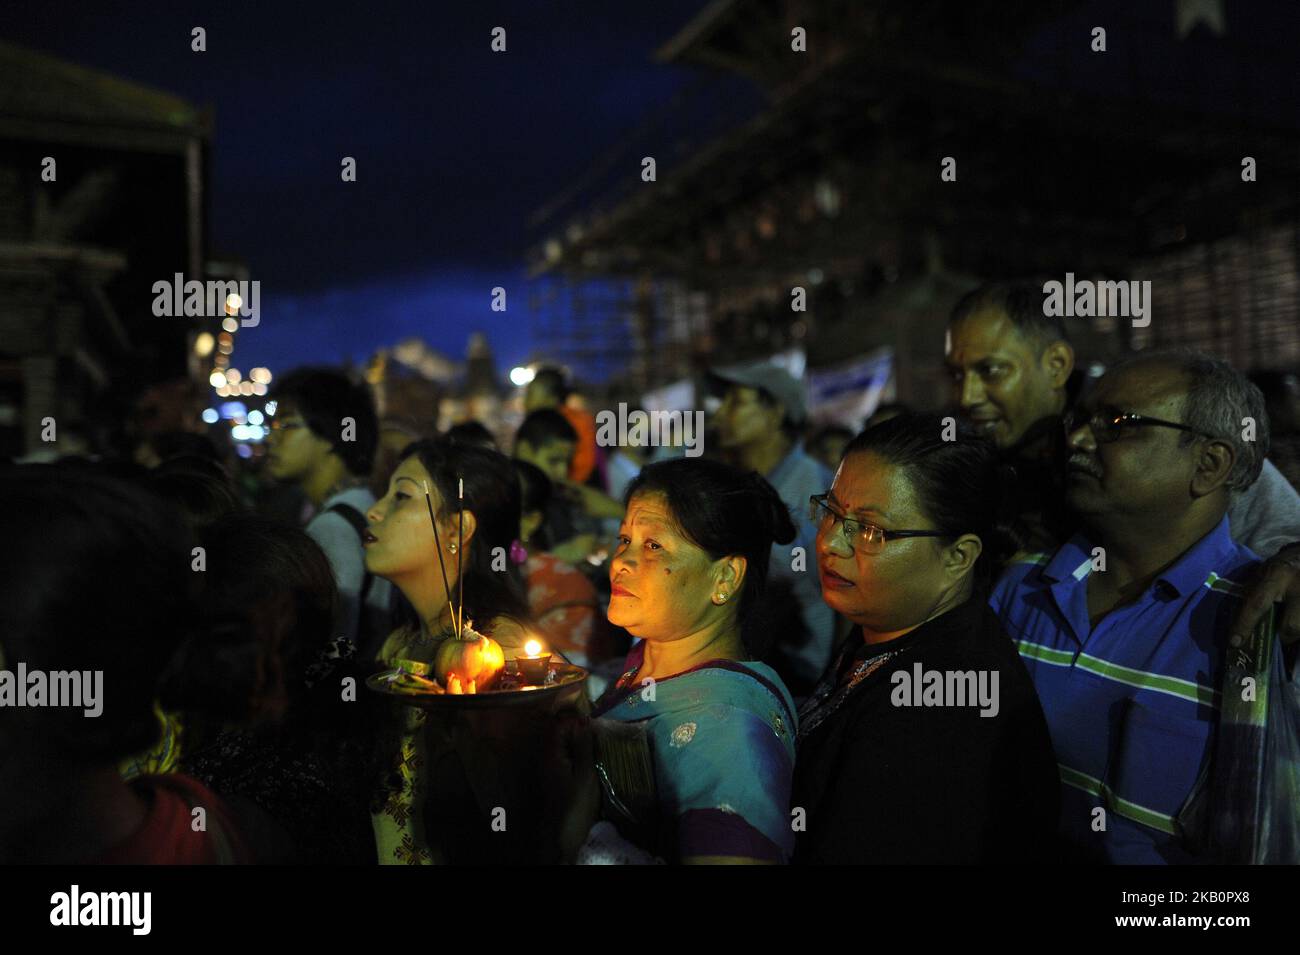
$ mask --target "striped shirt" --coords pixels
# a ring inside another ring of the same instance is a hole
[[[1091,627],[1087,606],[1087,579],[1104,557],[1084,535],[1077,535],[1051,555],[1034,555],[1009,566],[989,599],[1029,670],[1045,712],[1063,783],[1061,833],[1073,849],[1096,861],[1137,864],[1194,862],[1178,819],[1209,760],[1213,744],[1224,653],[1229,626],[1240,606],[1240,582],[1259,561],[1254,553],[1231,539],[1227,517],[1180,557],[1138,600],[1115,608]]]

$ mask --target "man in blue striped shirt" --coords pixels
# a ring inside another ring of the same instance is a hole
[[[1232,622],[1240,606],[1238,583],[1248,578],[1260,559],[1232,538],[1227,513],[1231,493],[1247,488],[1258,477],[1268,450],[1268,426],[1261,394],[1223,361],[1188,352],[1145,352],[1110,371],[1068,421],[1067,500],[1085,529],[1051,555],[1033,555],[1010,566],[990,599],[1034,679],[1047,718],[1063,782],[1061,832],[1072,853],[1094,862],[1153,863],[1196,861],[1194,844],[1180,818],[1212,754],[1225,652]]]

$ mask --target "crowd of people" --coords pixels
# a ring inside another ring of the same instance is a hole
[[[1255,384],[1222,360],[1186,350],[1139,351],[1092,380],[1080,372],[1064,321],[1044,315],[1040,287],[991,284],[967,295],[952,312],[942,353],[954,386],[925,412],[889,404],[861,424],[811,426],[802,382],[769,362],[714,368],[719,398],[701,458],[670,448],[599,447],[594,422],[557,369],[542,369],[526,388],[523,420],[507,445],[478,421],[435,434],[422,423],[380,420],[367,387],[339,370],[303,368],[279,380],[262,473],[251,476],[201,435],[153,436],[128,460],[70,458],[0,471],[11,542],[0,558],[0,670],[103,674],[103,713],[37,705],[6,708],[0,728],[0,860],[14,862],[404,864],[475,862],[684,863],[1067,863],[1300,862],[1293,765],[1262,756],[1256,735],[1238,732],[1243,659],[1272,702],[1254,728],[1297,738],[1294,655],[1300,630],[1300,498],[1295,489],[1295,381],[1274,373]],[[366,688],[366,678],[385,668],[425,672],[464,624],[517,656],[530,638],[587,671],[587,695],[571,710],[439,719]],[[1282,430],[1270,461],[1270,417]]]

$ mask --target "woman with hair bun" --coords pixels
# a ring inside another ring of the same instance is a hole
[[[786,862],[794,845],[788,805],[796,727],[792,697],[773,669],[751,659],[741,638],[741,622],[763,590],[773,543],[790,543],[796,532],[788,510],[771,486],[758,475],[703,458],[684,458],[648,465],[628,487],[626,511],[610,566],[609,620],[642,640],[628,656],[622,676],[597,703],[594,716],[637,725],[647,734],[654,770],[654,808],[639,819],[621,819],[621,835],[652,856],[672,862],[753,864]]]
[[[1001,552],[1014,549],[997,524],[1003,478],[993,446],[964,429],[953,435],[940,415],[903,414],[862,432],[847,446],[830,490],[809,501],[818,534],[815,553],[825,602],[858,627],[801,710],[793,802],[805,815],[794,858],[795,863],[873,864],[1023,862],[1048,859],[1055,836],[1060,785],[1044,715],[1020,656],[987,603],[987,589]]]

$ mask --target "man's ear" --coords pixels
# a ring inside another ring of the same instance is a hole
[[[1192,477],[1191,490],[1193,497],[1205,496],[1225,485],[1231,474],[1236,462],[1236,451],[1227,441],[1211,440],[1205,442],[1197,457],[1196,470]]]
[[[982,542],[978,536],[971,534],[961,536],[944,550],[944,570],[950,577],[958,578],[969,572],[974,566],[982,551]]]
[[[1072,347],[1067,343],[1059,340],[1052,343],[1045,348],[1041,358],[1042,365],[1054,389],[1064,389],[1075,365],[1075,357]]]

